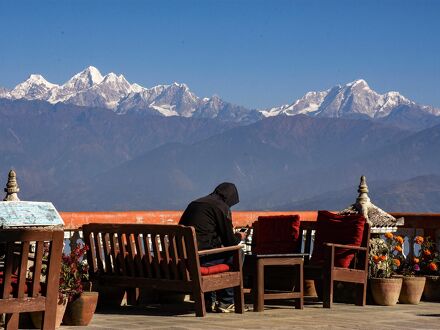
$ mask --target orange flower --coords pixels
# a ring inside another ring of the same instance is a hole
[[[380,262],[380,257],[376,255],[374,256],[373,257],[373,262],[377,264],[378,263]]]
[[[393,262],[396,267],[399,267],[401,263],[399,259],[393,259]]]
[[[420,258],[413,258],[413,262],[414,264],[418,264],[420,260],[418,259]]]
[[[431,251],[429,250],[424,250],[423,252],[425,256],[430,256],[431,255]]]
[[[402,247],[398,245],[399,246],[395,246],[394,250],[400,252],[402,252]]]
[[[438,267],[436,263],[432,262],[428,265],[428,266],[430,270],[435,271],[437,271]]]
[[[405,240],[401,237],[403,236],[396,236],[395,239],[398,243],[402,245],[404,241]]]
[[[424,241],[424,238],[421,236],[417,236],[415,239],[416,244],[417,244],[421,245]]]
[[[381,257],[380,255],[380,261],[384,261],[387,260],[387,256],[386,255],[382,255]]]
[[[384,234],[385,237],[389,239],[392,239],[394,237],[392,233],[390,232],[388,232]]]

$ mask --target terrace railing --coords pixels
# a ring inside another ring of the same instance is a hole
[[[70,240],[73,243],[82,237],[81,229],[82,225],[95,222],[103,223],[152,224],[177,224],[183,211],[129,211],[127,212],[60,212],[65,224],[65,238]],[[404,217],[405,221],[404,225],[399,227],[397,234],[403,236],[405,240],[404,250],[405,254],[410,256],[414,254],[414,246],[413,241],[414,237],[418,235],[429,236],[440,245],[440,214],[426,213],[390,213],[397,218]],[[316,221],[317,211],[281,211],[277,212],[259,211],[234,211],[232,213],[234,226],[239,227],[249,226],[261,215],[299,214],[302,222],[312,222]]]

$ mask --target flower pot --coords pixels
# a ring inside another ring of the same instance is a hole
[[[371,278],[370,281],[371,290],[374,302],[379,305],[387,306],[391,306],[396,305],[399,298],[400,293],[402,285],[402,278],[393,277],[395,278]]]
[[[416,277],[404,276],[403,279],[402,286],[399,298],[399,303],[406,304],[417,304],[420,302],[425,285],[426,279],[425,277]]]
[[[426,301],[440,301],[440,276],[426,276],[426,280],[425,287],[423,293],[423,300]]]
[[[56,312],[56,317],[55,326],[56,328],[60,327],[61,324],[66,310],[67,303],[67,299],[60,299],[58,302]],[[41,329],[41,327],[43,316],[43,312],[30,312],[30,317],[35,328]]]
[[[98,300],[98,292],[83,292],[78,298],[68,303],[64,316],[63,320],[63,324],[77,326],[87,326],[91,321],[95,312]]]

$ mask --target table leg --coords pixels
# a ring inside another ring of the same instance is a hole
[[[256,276],[254,276],[254,298],[253,296],[254,302],[254,311],[256,312],[260,312],[264,311],[264,264],[261,259],[257,259],[256,264],[255,270]]]
[[[303,309],[304,304],[304,300],[303,281],[304,281],[303,274],[303,263],[302,261],[298,264],[299,270],[297,274],[297,279],[296,284],[299,285],[300,298],[296,299],[295,302],[295,308],[298,309]]]

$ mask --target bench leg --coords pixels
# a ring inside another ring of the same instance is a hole
[[[360,283],[356,284],[356,298],[355,305],[360,306],[365,306],[366,304],[367,283],[364,283],[358,284]]]
[[[254,312],[260,312],[264,311],[264,265],[262,260],[258,259],[256,262],[254,275],[253,290],[253,308]]]
[[[14,330],[18,329],[19,315],[19,313],[15,313],[11,314],[6,314],[5,319],[5,330]]]
[[[241,282],[241,285],[233,288],[234,290],[234,301],[235,313],[238,313],[243,314],[244,312],[244,299],[243,286]]]
[[[204,317],[206,314],[205,303],[204,294],[201,290],[199,291],[194,291],[193,293],[195,304],[196,317]]]
[[[323,284],[323,307],[326,308],[330,308],[332,307],[333,299],[333,276],[332,272],[330,272],[329,277],[325,276],[324,275]]]
[[[303,309],[304,307],[304,286],[303,264],[302,262],[298,265],[299,271],[297,272],[295,286],[298,287],[299,287],[300,297],[295,300],[295,309]]]

